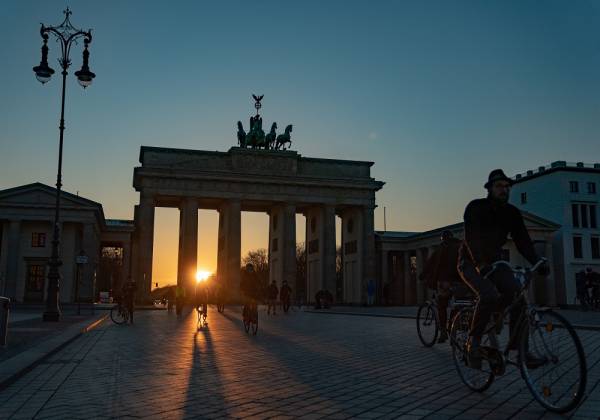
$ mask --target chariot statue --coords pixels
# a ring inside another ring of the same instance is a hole
[[[269,133],[265,134],[262,125],[263,121],[258,109],[262,108],[261,101],[265,95],[258,96],[253,94],[252,97],[255,102],[256,115],[250,117],[248,133],[245,131],[241,121],[237,121],[238,133],[237,131],[238,146],[242,148],[246,148],[272,150],[287,150],[291,145],[291,138],[292,126],[291,124],[286,127],[284,133],[277,135],[276,131],[278,127],[276,122],[272,123]]]

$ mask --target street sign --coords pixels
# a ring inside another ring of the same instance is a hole
[[[88,262],[88,257],[84,255],[78,255],[76,258],[76,264],[87,264]]]

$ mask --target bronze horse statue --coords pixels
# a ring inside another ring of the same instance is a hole
[[[243,148],[247,147],[246,140],[246,136],[247,136],[246,132],[245,132],[242,124],[241,121],[237,121],[238,130],[237,135],[238,141],[238,145]]]
[[[273,149],[275,145],[276,139],[276,135],[277,123],[273,121],[270,132],[265,136],[265,144],[266,142],[265,148],[268,149]]]
[[[291,138],[290,134],[292,131],[292,126],[290,123],[285,129],[284,134],[280,134],[276,139],[275,149],[278,150],[286,150],[285,145],[286,143],[290,143],[289,144],[288,150],[290,146],[291,148]]]

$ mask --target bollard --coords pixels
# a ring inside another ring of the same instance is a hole
[[[6,297],[0,297],[0,346],[5,346],[7,341],[8,323],[9,313],[10,299]]]

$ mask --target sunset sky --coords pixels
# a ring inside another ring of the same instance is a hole
[[[293,148],[304,156],[375,161],[372,176],[387,183],[377,195],[376,228],[383,229],[383,206],[387,208],[387,230],[424,230],[459,221],[467,201],[484,193],[482,186],[490,170],[501,166],[510,176],[556,160],[600,162],[600,3],[553,1],[326,1],[281,2],[117,1],[83,2],[7,0],[1,4],[0,47],[0,187],[4,189],[36,181],[55,184],[61,87],[56,44],[50,41],[50,64],[57,72],[48,84],[41,86],[31,69],[40,62],[39,24],[57,25],[63,20],[62,10],[70,4],[74,26],[94,29],[89,68],[98,75],[91,87],[84,91],[71,74],[81,67],[81,45],[74,48],[67,89],[64,164],[64,189],[102,203],[107,218],[131,219],[139,196],[132,187],[132,175],[142,145],[226,151],[236,143],[236,121],[246,121],[253,110],[251,93],[264,94],[262,113],[265,123],[294,124]],[[178,217],[176,209],[156,209],[155,280],[163,284],[175,281]],[[216,267],[216,212],[200,211],[199,266],[210,271]],[[242,251],[267,245],[267,215],[243,214]]]

